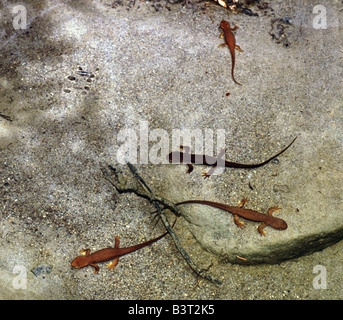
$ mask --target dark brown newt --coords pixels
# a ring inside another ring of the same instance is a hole
[[[220,27],[223,31],[220,37],[223,37],[224,34],[225,43],[219,45],[219,47],[226,46],[229,48],[231,54],[232,62],[232,67],[231,72],[232,78],[234,82],[240,85],[242,85],[242,84],[236,81],[234,77],[235,56],[235,49],[239,50],[240,52],[244,52],[243,51],[236,43],[235,37],[232,31],[234,31],[238,29],[238,28],[237,24],[234,28],[231,28],[229,22],[228,22],[224,20],[220,22]]]
[[[225,150],[222,150],[217,157],[206,155],[197,154],[193,154],[189,153],[190,148],[181,146],[181,148],[186,152],[176,151],[172,152],[168,154],[167,159],[170,163],[183,163],[187,164],[188,168],[187,173],[191,173],[193,170],[193,166],[191,163],[195,164],[199,164],[213,167],[208,172],[201,174],[206,178],[210,177],[213,173],[216,167],[226,167],[247,169],[251,169],[260,167],[268,163],[280,155],[284,152],[293,144],[297,137],[295,137],[291,143],[281,151],[270,158],[260,163],[252,164],[245,164],[234,162],[229,161],[221,159],[224,156]]]
[[[268,209],[268,215],[263,214],[253,210],[242,208],[248,200],[245,197],[240,203],[238,207],[219,203],[210,201],[202,200],[190,200],[177,203],[175,205],[191,204],[191,203],[207,205],[228,211],[234,215],[234,221],[238,228],[244,228],[245,224],[243,222],[239,221],[239,217],[249,220],[258,222],[262,222],[258,228],[258,231],[261,236],[265,236],[265,231],[263,230],[266,226],[270,226],[278,230],[283,230],[287,229],[287,224],[284,220],[272,216],[272,213],[281,209],[282,208],[276,207],[272,207]]]
[[[86,255],[81,255],[77,257],[72,261],[71,266],[75,268],[81,268],[85,267],[89,265],[93,267],[95,273],[99,273],[99,266],[95,263],[103,262],[114,259],[113,262],[109,263],[108,266],[109,269],[114,269],[118,263],[119,257],[130,253],[149,245],[155,242],[164,237],[168,233],[166,232],[158,237],[140,244],[125,248],[119,248],[119,244],[120,242],[119,237],[115,237],[115,248],[108,248],[102,249],[90,254],[90,249],[85,249],[80,252]]]

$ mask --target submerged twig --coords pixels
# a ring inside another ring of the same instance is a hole
[[[12,122],[14,120],[10,119],[12,118],[8,116],[0,113],[0,117],[1,117],[8,121]]]
[[[119,193],[134,193],[139,196],[144,198],[154,203],[158,203],[162,205],[164,209],[168,209],[173,212],[177,216],[181,216],[180,209],[168,200],[162,197],[156,195],[151,192],[150,189],[146,189],[146,183],[142,184],[143,179],[138,180],[135,174],[136,179],[141,183],[138,185],[132,181],[127,181],[121,173],[116,169],[110,165],[108,165],[108,168],[102,168],[102,171],[106,179],[116,188]],[[115,181],[113,178],[114,175]]]
[[[113,166],[108,165],[107,169],[102,167],[102,171],[106,179],[121,193],[135,193],[135,194],[151,201],[155,207],[163,224],[173,240],[179,252],[193,271],[199,276],[215,284],[220,285],[221,281],[207,274],[205,270],[199,268],[193,261],[181,245],[179,240],[168,220],[163,210],[168,209],[173,212],[176,216],[180,216],[181,214],[178,208],[170,201],[162,197],[155,195],[142,178],[138,175],[136,168],[132,164],[128,163],[128,166],[131,172],[139,183],[139,186],[137,183],[129,182]],[[115,179],[112,179],[114,175]]]

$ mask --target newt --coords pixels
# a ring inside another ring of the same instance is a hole
[[[221,159],[224,156],[225,150],[223,150],[219,153],[217,157],[207,155],[197,154],[190,154],[190,148],[182,146],[180,148],[186,152],[178,151],[170,152],[167,156],[167,160],[171,163],[184,163],[188,165],[187,173],[191,173],[193,170],[193,166],[191,163],[195,164],[199,164],[208,166],[212,166],[212,168],[206,172],[201,174],[206,178],[210,177],[213,173],[216,167],[221,167],[220,166],[233,168],[250,169],[257,168],[262,166],[268,163],[280,155],[284,152],[293,144],[297,137],[295,137],[291,143],[286,147],[279,152],[268,159],[260,163],[250,164],[245,164],[234,162],[229,161]]]
[[[272,216],[273,212],[280,211],[278,210],[282,209],[276,206],[268,209],[268,215],[263,214],[259,212],[250,209],[246,209],[242,207],[249,201],[245,198],[240,201],[239,206],[231,206],[215,202],[203,200],[189,200],[177,203],[176,205],[192,204],[190,203],[201,204],[206,205],[218,208],[229,212],[234,215],[234,223],[240,228],[244,228],[246,223],[239,221],[239,217],[246,219],[251,221],[262,222],[258,228],[258,231],[261,236],[267,235],[263,229],[268,226],[270,226],[278,230],[283,230],[287,229],[287,223],[283,220],[279,218]]]
[[[98,273],[100,268],[96,263],[108,261],[114,259],[111,263],[108,264],[108,269],[114,269],[116,265],[117,265],[119,261],[119,257],[130,253],[140,249],[153,243],[164,237],[167,233],[167,232],[151,240],[129,247],[125,248],[119,248],[119,244],[120,242],[119,237],[115,237],[115,244],[114,248],[108,248],[102,249],[90,254],[90,249],[86,249],[81,251],[81,255],[77,257],[72,261],[71,266],[75,268],[82,268],[88,266],[92,266],[94,269],[94,273]]]
[[[238,29],[238,28],[237,24],[234,28],[231,28],[229,22],[228,22],[224,20],[220,22],[220,27],[223,31],[220,36],[221,39],[224,35],[225,42],[224,43],[219,45],[219,47],[226,46],[229,48],[231,54],[232,62],[231,74],[234,82],[240,85],[242,85],[242,84],[236,81],[234,76],[235,56],[235,49],[240,50],[238,51],[243,52],[243,50],[236,43],[235,37],[232,31],[234,31]]]

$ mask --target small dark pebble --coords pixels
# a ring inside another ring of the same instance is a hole
[[[52,266],[43,264],[40,264],[31,270],[32,273],[37,277],[41,275],[43,276],[51,273],[52,269]]]

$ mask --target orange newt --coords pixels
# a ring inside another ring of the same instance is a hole
[[[93,267],[95,273],[99,273],[99,266],[95,263],[103,262],[114,259],[111,263],[107,264],[109,269],[114,269],[118,263],[119,257],[130,253],[149,245],[155,242],[164,237],[168,233],[166,232],[158,237],[140,244],[125,248],[119,248],[119,244],[120,242],[119,237],[115,237],[115,248],[108,248],[102,249],[90,254],[90,249],[85,249],[80,252],[86,255],[81,255],[75,258],[71,263],[72,267],[77,268],[81,268],[85,267],[89,265]]]
[[[240,52],[244,52],[243,51],[236,43],[235,37],[232,31],[234,31],[238,29],[238,28],[237,24],[234,28],[231,28],[229,22],[228,22],[224,20],[220,22],[220,27],[223,31],[220,37],[223,37],[224,34],[225,43],[219,45],[219,47],[226,46],[229,48],[231,54],[232,60],[232,68],[231,73],[233,81],[238,84],[243,85],[235,80],[234,76],[235,56],[235,49],[239,50]]]
[[[217,157],[207,155],[197,154],[193,154],[189,153],[190,148],[181,146],[181,148],[186,152],[175,151],[168,154],[167,159],[170,163],[183,163],[187,164],[188,168],[187,173],[191,173],[193,170],[193,165],[190,163],[196,164],[200,164],[213,167],[208,172],[201,174],[206,178],[210,177],[213,173],[216,167],[221,166],[234,168],[251,169],[260,167],[268,163],[277,157],[284,152],[293,144],[297,137],[295,137],[291,143],[281,151],[270,158],[260,163],[252,164],[245,164],[233,162],[221,159],[224,156],[225,150],[222,150]]]
[[[262,222],[260,226],[258,227],[258,231],[261,236],[265,236],[265,233],[263,229],[267,226],[270,226],[278,230],[283,230],[287,229],[287,224],[284,220],[272,216],[272,213],[281,209],[282,208],[276,207],[272,207],[268,209],[268,215],[263,214],[253,210],[242,208],[248,200],[245,197],[240,203],[238,207],[228,205],[210,201],[202,200],[190,200],[177,203],[176,205],[180,205],[193,203],[206,205],[218,208],[224,210],[228,211],[234,215],[234,221],[238,228],[244,228],[245,224],[243,222],[239,221],[239,217],[245,218],[245,219],[253,221]]]

